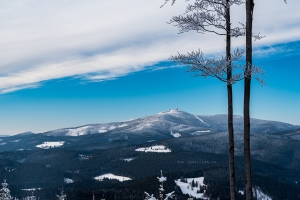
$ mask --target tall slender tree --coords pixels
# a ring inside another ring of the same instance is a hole
[[[176,56],[171,56],[171,59],[182,64],[188,65],[190,72],[195,72],[197,76],[205,76],[203,77],[212,76],[226,83],[227,87],[228,113],[228,136],[229,143],[228,147],[229,157],[230,191],[230,195],[232,200],[236,199],[235,182],[234,157],[234,140],[233,117],[233,99],[232,84],[241,79],[242,77],[241,73],[232,74],[240,67],[232,63],[237,60],[242,56],[243,52],[237,49],[232,55],[231,52],[231,38],[245,35],[244,28],[237,27],[233,28],[231,26],[230,6],[235,5],[239,5],[243,3],[241,0],[196,0],[194,4],[188,4],[185,15],[175,16],[171,19],[171,23],[175,23],[175,26],[179,27],[181,33],[186,32],[191,30],[195,30],[202,33],[209,32],[224,36],[226,37],[226,56],[219,59],[209,59],[205,58],[203,53],[199,50],[195,52],[188,53],[187,55],[179,54]]]
[[[254,0],[246,0],[246,65],[244,75],[244,153],[246,181],[246,199],[248,200],[252,200],[253,198],[252,185],[252,168],[251,164],[250,143],[250,94],[251,84],[252,56],[252,26],[253,18],[254,4]]]

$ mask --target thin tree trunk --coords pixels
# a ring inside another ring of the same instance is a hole
[[[227,86],[228,106],[228,137],[229,141],[228,145],[229,157],[229,166],[230,186],[230,194],[231,200],[236,200],[235,182],[235,178],[234,157],[234,139],[233,118],[233,108],[232,89],[232,85],[230,81],[232,77],[231,58],[231,36],[230,29],[231,31],[230,16],[230,6],[228,5],[229,1],[230,0],[227,0],[226,15],[226,27],[227,31],[226,36],[226,50],[227,70]]]
[[[251,80],[252,58],[252,26],[253,16],[254,0],[246,0],[246,66],[244,78],[244,157],[245,163],[246,185],[246,200],[253,200],[252,183],[252,169],[251,165],[250,142],[250,92]]]

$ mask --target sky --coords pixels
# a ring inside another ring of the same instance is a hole
[[[168,23],[172,17],[183,13],[188,2],[179,0],[172,6],[169,2],[162,9],[163,0],[129,0],[125,1],[113,0],[84,0],[47,1],[31,0],[0,1],[0,135],[11,135],[29,131],[39,133],[60,128],[73,127],[87,124],[123,121],[151,115],[165,110],[177,108],[193,114],[203,115],[226,114],[227,110],[226,84],[212,78],[195,77],[190,73],[186,72],[187,68],[169,60],[169,56],[200,49],[209,57],[223,56],[225,49],[225,38],[210,33],[202,34],[191,31],[180,35],[178,28]],[[265,72],[267,85],[263,87],[256,81],[252,81],[251,106],[251,117],[255,118],[279,121],[300,125],[300,81],[299,77],[300,71],[299,61],[300,55],[300,1],[290,0],[285,4],[283,0],[264,0],[255,2],[253,31],[267,37],[254,42],[253,58],[255,65],[262,67]],[[243,81],[234,85],[234,114],[243,115]],[[245,21],[244,5],[232,7],[232,25]],[[245,48],[245,38],[240,37],[232,41],[233,48]]]

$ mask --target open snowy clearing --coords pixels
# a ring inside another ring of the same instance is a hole
[[[105,175],[98,176],[93,179],[95,179],[99,181],[103,181],[104,178],[113,179],[119,180],[121,182],[131,180],[131,179],[127,177],[119,176],[109,173],[107,174],[103,174]]]
[[[171,150],[163,145],[158,145],[154,146],[142,148],[139,148],[134,151],[142,151],[146,153],[146,152],[150,152],[163,153],[170,153],[171,151]]]
[[[205,191],[202,193],[197,193],[197,189],[198,191],[200,188],[200,186],[207,186],[203,184],[204,178],[205,177],[200,177],[196,178],[187,178],[187,183],[179,181],[181,180],[179,179],[176,181],[175,182],[180,188],[183,194],[188,194],[196,198],[209,199],[209,198],[203,196]],[[193,179],[196,184],[196,181],[198,186],[197,188],[195,187],[193,188],[191,187],[192,183]]]
[[[68,178],[64,178],[64,183],[69,184],[74,183],[73,179]]]
[[[60,141],[58,142],[44,142],[43,144],[37,145],[36,146],[36,147],[46,149],[58,147],[62,146],[64,143],[64,141]]]
[[[125,158],[124,161],[129,162],[135,159],[136,158]]]
[[[181,134],[179,133],[173,133],[171,130],[171,135],[176,138],[181,137]]]

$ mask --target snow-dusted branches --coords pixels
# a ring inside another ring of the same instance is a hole
[[[187,72],[193,72],[195,77],[201,76],[206,77],[214,77],[228,84],[232,85],[241,80],[245,77],[253,78],[259,81],[263,86],[265,83],[262,77],[264,74],[263,70],[259,67],[253,65],[250,71],[249,65],[244,67],[235,63],[244,55],[244,50],[237,49],[231,54],[230,59],[226,59],[223,55],[221,58],[217,59],[209,58],[205,57],[203,52],[199,49],[200,50],[189,52],[186,54],[182,54],[178,53],[178,55],[170,57],[170,59],[176,62],[187,66],[188,68]],[[228,70],[231,70],[232,74],[229,78],[228,76]]]
[[[187,32],[193,30],[194,30],[200,33],[211,32],[219,35],[223,35],[230,34],[231,37],[236,37],[245,35],[245,28],[244,26],[227,29],[226,23],[230,18],[227,11],[233,4],[239,5],[244,2],[241,0],[228,0],[230,1],[222,0],[196,0],[193,4],[189,4],[186,9],[186,12],[182,15],[172,17],[169,23],[173,24],[179,28],[179,33]]]
[[[263,68],[255,65],[251,65],[253,66],[251,68],[249,63],[244,67],[243,68],[244,74],[244,78],[248,78],[253,79],[253,78],[255,79],[262,84],[263,87],[266,83],[264,79],[265,75],[263,70],[261,69]]]
[[[178,53],[178,56],[171,56],[170,59],[183,65],[187,65],[188,69],[187,72],[194,72],[194,76],[214,77],[228,84],[233,84],[243,79],[242,72],[238,72],[236,71],[243,68],[240,66],[234,63],[239,60],[242,56],[245,51],[238,49],[235,50],[230,59],[226,59],[226,57],[222,57],[218,59],[210,59],[205,57],[202,51],[198,50],[196,51],[188,52],[186,55]],[[227,72],[229,67],[234,73],[228,80]]]

